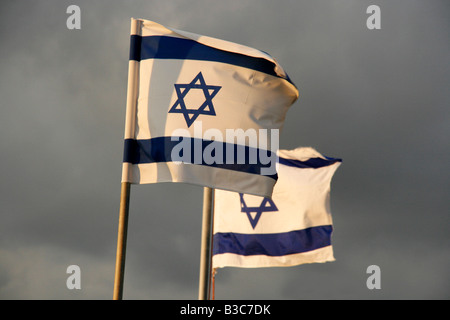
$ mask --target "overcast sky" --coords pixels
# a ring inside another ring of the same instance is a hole
[[[111,299],[113,292],[128,65],[130,17],[152,20],[171,27],[251,46],[268,52],[279,61],[300,90],[300,98],[289,110],[280,139],[280,149],[312,146],[324,155],[344,159],[332,180],[331,205],[334,226],[333,245],[336,262],[281,268],[246,269],[220,268],[216,278],[216,299],[450,299],[450,249],[448,232],[450,224],[450,4],[448,0],[370,0],[276,1],[272,0],[194,1],[110,1],[2,0],[0,4],[0,133],[1,137],[0,198],[0,299]],[[124,299],[198,299],[202,197],[202,187],[180,184],[132,185],[124,294]],[[67,267],[73,263],[81,268],[81,291],[66,288]],[[381,8],[381,30],[368,30],[366,8],[373,3]],[[81,10],[81,30],[67,30],[67,6],[77,4]],[[377,264],[381,270],[381,290],[368,290],[366,268]]]

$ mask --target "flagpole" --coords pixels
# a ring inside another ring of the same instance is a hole
[[[130,170],[131,168],[129,163],[123,163],[122,168],[122,176],[118,231],[115,274],[113,300],[122,300],[123,294],[124,273],[125,269],[126,246],[128,222],[129,210],[130,188]],[[135,138],[136,96],[137,94],[137,87],[139,72],[139,61],[129,60],[127,99],[125,122],[125,128],[124,139],[130,139]],[[140,35],[140,20],[131,19],[131,35],[135,34]]]
[[[213,212],[212,207],[213,189],[208,187],[204,187],[203,204],[202,226],[201,245],[200,271],[199,282],[199,300],[208,300],[209,290],[210,271],[211,257],[211,246],[212,228],[211,224]]]
[[[126,247],[127,233],[128,219],[129,207],[130,187],[130,183],[126,182],[122,182],[121,187],[120,213],[119,217],[118,236],[117,244],[116,263],[115,276],[114,289],[114,293],[113,300],[122,300],[123,292],[124,273],[125,265]]]

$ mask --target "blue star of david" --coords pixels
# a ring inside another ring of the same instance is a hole
[[[216,95],[221,88],[221,86],[206,85],[204,78],[200,71],[197,76],[188,84],[174,84],[175,88],[178,98],[174,104],[168,112],[169,113],[180,113],[184,116],[187,126],[190,127],[200,114],[214,116],[216,115],[212,101],[212,100]],[[196,108],[188,108],[185,103],[184,99],[191,89],[198,89],[202,90],[205,98],[205,100],[201,105]]]
[[[254,230],[263,212],[273,212],[278,211],[278,209],[275,204],[272,200],[268,198],[264,198],[261,203],[259,207],[248,207],[244,199],[244,195],[241,193],[239,193],[240,197],[241,207],[241,212],[245,212]],[[256,212],[256,214],[254,218],[253,218],[250,213],[252,212]]]

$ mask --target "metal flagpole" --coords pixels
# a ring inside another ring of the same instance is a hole
[[[209,300],[209,290],[211,255],[211,246],[212,228],[211,224],[212,220],[212,202],[214,189],[208,187],[204,187],[203,206],[202,226],[201,245],[200,271],[199,282],[199,300]]]
[[[122,300],[125,264],[126,248],[127,233],[129,206],[130,190],[129,174],[130,174],[130,163],[123,163],[122,172],[121,195],[117,245],[115,276],[113,300]],[[139,61],[129,60],[128,82],[125,127],[124,139],[134,138],[135,130],[136,98],[137,92],[137,85],[139,73]],[[140,35],[140,20],[131,19],[131,34],[135,34]]]
[[[128,219],[129,207],[130,187],[130,183],[126,182],[122,182],[121,187],[120,214],[119,218],[118,235],[117,245],[116,262],[115,276],[114,289],[114,293],[113,300],[122,300],[123,292],[124,273],[125,265],[126,247],[127,233]]]

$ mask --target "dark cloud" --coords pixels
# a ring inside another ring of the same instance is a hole
[[[331,204],[335,228],[333,239],[336,262],[287,268],[245,269],[227,268],[219,270],[216,281],[216,298],[221,299],[384,299],[444,299],[449,297],[448,193],[450,189],[447,166],[450,160],[449,63],[450,8],[445,1],[280,1],[195,1],[76,1],[81,9],[81,30],[67,30],[66,25],[68,1],[3,1],[0,10],[1,133],[2,139],[0,253],[0,299],[111,299],[113,287],[127,78],[130,17],[143,18],[188,31],[220,38],[265,50],[277,58],[300,89],[300,98],[290,110],[281,137],[280,148],[311,146],[326,155],[345,159],[332,181]],[[159,184],[132,187],[125,287],[125,297],[137,299],[197,299],[202,188],[188,185]],[[79,293],[66,289],[66,267],[71,264],[80,264],[85,285]],[[368,290],[366,268],[373,264],[379,265],[382,273],[382,290]],[[381,30],[368,30],[366,9],[371,3],[381,6]]]

